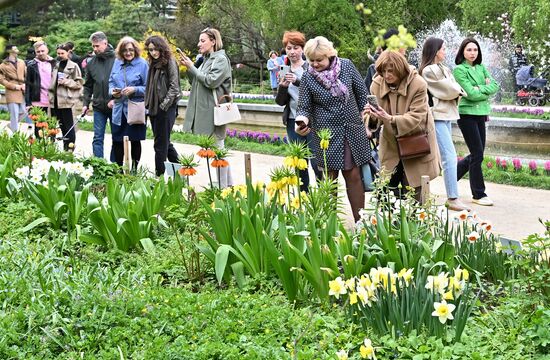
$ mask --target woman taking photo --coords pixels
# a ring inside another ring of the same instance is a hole
[[[145,106],[148,111],[154,136],[155,166],[155,171],[157,176],[163,175],[165,171],[165,167],[164,163],[167,159],[171,162],[178,163],[178,154],[170,140],[170,136],[177,114],[177,105],[178,101],[181,97],[181,92],[179,84],[179,71],[178,66],[170,51],[168,44],[165,39],[159,36],[151,36],[145,42],[145,47],[148,53],[149,67],[145,97]]]
[[[303,48],[305,44],[305,34],[295,31],[288,31],[284,33],[283,42],[286,52],[288,61],[290,64],[290,70],[285,76],[280,78],[275,102],[279,105],[285,107],[283,113],[283,122],[286,126],[288,141],[306,143],[311,147],[311,140],[314,134],[310,133],[306,136],[302,136],[296,133],[295,128],[296,108],[297,110],[300,81],[304,73],[308,68],[307,62],[303,60]],[[310,181],[308,169],[300,170],[300,178],[301,182],[300,191],[308,191]],[[311,158],[311,163],[317,178],[321,178],[322,173],[317,167],[315,158]]]
[[[488,98],[499,90],[499,86],[482,63],[482,53],[478,42],[472,38],[467,38],[462,42],[455,59],[456,66],[453,72],[455,79],[468,95],[461,98],[458,107],[460,118],[457,123],[462,133],[470,154],[458,162],[457,169],[457,178],[460,179],[469,172],[469,181],[474,203],[485,206],[493,206],[493,201],[486,195],[482,167],[486,138],[486,130],[485,123],[491,110]]]
[[[231,82],[232,82],[230,61],[225,52],[220,32],[212,28],[207,28],[200,33],[198,45],[198,51],[204,58],[204,62],[197,68],[189,57],[181,54],[181,63],[187,67],[189,76],[192,86],[185,116],[184,131],[211,136],[216,138],[216,146],[220,149],[224,148],[224,141],[226,134],[226,125],[218,126],[214,125],[214,113],[215,95],[221,104],[227,100],[219,98],[224,95],[231,95]],[[220,179],[218,179],[220,188],[224,188],[233,185],[229,166],[219,168]]]
[[[469,208],[459,200],[457,178],[457,157],[454,145],[452,139],[451,120],[459,120],[458,105],[459,96],[466,96],[465,92],[455,80],[451,72],[443,63],[445,59],[446,49],[443,39],[431,37],[425,41],[422,51],[422,60],[419,72],[427,82],[428,88],[431,111],[434,118],[437,141],[441,158],[443,170],[443,175],[447,196],[446,206],[451,210],[456,211],[469,210]]]
[[[64,151],[74,151],[75,137],[73,113],[72,109],[77,101],[79,101],[81,91],[83,84],[83,80],[78,65],[69,59],[69,47],[65,44],[57,45],[57,58],[58,62],[52,71],[52,79],[49,91],[49,100],[52,111],[52,116],[56,117],[62,132]]]
[[[124,152],[123,141],[123,136],[128,136],[131,143],[131,158],[132,160],[131,171],[135,172],[141,157],[141,140],[145,140],[146,130],[146,124],[128,124],[128,106],[129,100],[138,103],[144,101],[145,87],[147,80],[148,66],[146,61],[140,57],[140,49],[137,41],[130,37],[123,37],[119,42],[115,51],[116,59],[112,68],[109,80],[109,93],[114,99],[109,100],[108,107],[113,109],[111,129],[112,127],[113,154],[116,162],[119,166],[123,165]]]
[[[389,186],[398,196],[402,196],[407,186],[415,188],[415,197],[418,201],[420,197],[421,176],[426,175],[432,180],[438,176],[440,171],[438,151],[433,118],[428,106],[427,85],[414,68],[409,66],[404,56],[397,52],[386,50],[381,54],[376,63],[376,74],[371,87],[371,94],[375,95],[378,101],[378,108],[369,104],[365,105],[365,111],[369,116],[369,127],[374,131],[383,125],[380,141],[380,157],[382,173],[391,174]],[[397,143],[397,138],[422,133],[427,132],[430,149],[430,154],[414,158],[401,159]],[[403,189],[397,188],[400,183]]]
[[[346,183],[347,193],[355,221],[359,220],[359,210],[363,208],[365,198],[360,167],[372,160],[366,130],[361,117],[360,111],[366,103],[366,94],[363,79],[351,61],[347,59],[337,57],[337,52],[330,41],[320,36],[308,41],[305,46],[304,51],[309,63],[309,68],[302,76],[300,83],[295,130],[299,135],[306,136],[312,131],[312,145],[316,159],[324,159],[317,131],[328,128],[332,134],[326,154],[326,170],[329,177],[335,180],[341,170]]]

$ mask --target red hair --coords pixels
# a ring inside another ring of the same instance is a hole
[[[306,41],[305,36],[303,33],[296,31],[285,31],[282,41],[284,47],[286,47],[288,43],[293,43],[291,44],[297,45],[303,48],[305,45]]]

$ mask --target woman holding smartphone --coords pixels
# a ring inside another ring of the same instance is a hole
[[[420,200],[421,177],[426,174],[431,180],[437,177],[440,171],[438,150],[434,127],[434,121],[428,106],[427,89],[426,83],[413,67],[409,65],[405,57],[398,52],[386,50],[381,54],[376,63],[376,75],[371,86],[371,94],[376,96],[379,106],[365,105],[365,112],[369,115],[368,124],[372,131],[376,131],[383,125],[380,140],[380,149],[381,173],[390,176],[388,187],[398,196],[402,196],[406,190],[408,186],[415,188],[415,199]],[[403,136],[415,135],[421,132],[427,132],[430,149],[430,153],[419,157],[407,159],[401,159],[396,139]]]
[[[458,107],[460,118],[457,122],[470,153],[457,164],[457,178],[460,179],[469,172],[469,181],[474,203],[485,206],[493,206],[493,201],[486,195],[482,167],[486,138],[486,130],[485,123],[491,110],[488,98],[499,90],[499,86],[489,72],[482,63],[482,53],[478,42],[472,38],[467,38],[462,42],[455,59],[456,66],[453,72],[454,76],[467,95],[461,98]]]
[[[191,59],[184,54],[180,54],[182,64],[186,66],[188,75],[192,84],[184,125],[184,131],[211,136],[215,136],[217,148],[224,148],[224,141],[226,134],[226,125],[218,126],[214,125],[214,117],[215,95],[219,100],[222,95],[231,95],[231,87],[232,81],[230,61],[225,52],[220,32],[216,29],[206,27],[199,36],[198,48],[199,52],[205,59],[197,69]],[[231,175],[230,166],[220,168],[218,181],[221,188],[232,186],[233,182]],[[222,98],[219,102],[223,103],[228,101]]]
[[[52,79],[49,91],[49,101],[52,108],[52,115],[56,117],[59,123],[62,132],[64,151],[73,151],[75,140],[74,122],[72,109],[80,97],[83,81],[78,65],[69,59],[69,47],[65,44],[57,45],[57,63],[52,72]]]
[[[178,101],[181,97],[181,92],[179,82],[179,68],[173,56],[165,39],[159,36],[151,36],[145,42],[145,46],[148,54],[149,66],[145,96],[145,106],[148,111],[154,136],[155,166],[155,171],[157,176],[163,175],[165,171],[165,167],[164,163],[167,159],[171,162],[178,163],[178,154],[170,140],[170,136],[177,114],[177,105]]]
[[[119,42],[115,51],[116,59],[112,68],[109,80],[109,93],[114,98],[109,101],[108,107],[113,109],[111,129],[112,127],[113,153],[116,162],[119,166],[123,166],[124,153],[123,140],[124,136],[128,136],[131,143],[132,172],[136,172],[141,156],[141,141],[145,140],[146,130],[146,124],[136,124],[130,125],[127,120],[128,114],[128,101],[143,102],[145,93],[145,86],[147,82],[148,65],[146,61],[140,57],[141,50],[136,40],[130,37],[123,37]]]
[[[295,132],[295,125],[296,113],[298,102],[299,89],[301,78],[308,68],[308,64],[303,58],[303,48],[306,42],[304,33],[295,31],[285,31],[282,41],[287,55],[287,61],[290,65],[287,73],[279,78],[279,84],[275,101],[279,106],[284,106],[283,117],[283,123],[286,125],[287,137],[289,141],[307,143],[311,149],[312,132],[303,137]],[[301,183],[300,187],[301,191],[308,191],[310,182],[309,173],[308,169],[300,170],[300,175]],[[321,178],[322,173],[318,168],[315,158],[311,158],[311,164],[317,178]],[[298,125],[305,126],[303,122]]]
[[[347,194],[355,221],[360,219],[359,212],[364,206],[365,197],[360,168],[372,160],[369,142],[363,121],[360,112],[367,102],[364,82],[361,76],[351,61],[337,56],[337,52],[330,41],[324,37],[320,36],[308,41],[305,46],[304,51],[309,63],[308,69],[304,72],[300,81],[295,130],[300,136],[306,136],[313,132],[311,143],[319,166],[325,166],[321,161],[326,150],[326,172],[331,179],[336,180],[341,170],[346,183]],[[332,136],[327,150],[321,149],[320,142],[317,132],[322,129],[329,129]],[[299,126],[298,121],[303,121],[306,126]]]
[[[443,63],[445,59],[446,49],[443,39],[431,37],[425,41],[422,51],[422,60],[419,72],[427,83],[430,96],[430,107],[434,118],[437,141],[441,157],[443,170],[443,175],[447,196],[446,206],[451,210],[455,211],[470,210],[467,206],[460,201],[458,193],[457,172],[457,157],[454,145],[452,139],[451,120],[455,120],[459,119],[458,107],[458,101],[460,96],[466,96],[466,94],[454,78],[451,72]]]

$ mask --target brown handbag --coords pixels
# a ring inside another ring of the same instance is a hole
[[[425,130],[420,133],[408,136],[404,136],[396,138],[398,147],[399,154],[400,158],[404,160],[416,158],[425,156],[431,153],[430,145],[428,139],[428,134]],[[426,117],[426,130],[428,126],[428,114]]]

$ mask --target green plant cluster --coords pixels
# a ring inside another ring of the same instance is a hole
[[[350,358],[358,358],[364,338],[371,337],[379,359],[464,358],[494,359],[537,358],[548,352],[549,334],[545,325],[548,319],[550,223],[545,223],[547,234],[528,238],[522,251],[507,255],[497,247],[487,225],[470,217],[444,222],[428,207],[420,208],[409,201],[396,199],[380,187],[379,201],[363,213],[362,221],[354,231],[345,227],[338,218],[339,204],[332,181],[324,181],[308,195],[298,192],[297,174],[304,151],[291,146],[285,160],[289,168],[275,170],[271,184],[245,185],[220,191],[213,188],[198,195],[179,178],[163,181],[135,176],[107,175],[105,187],[92,187],[53,169],[47,174],[47,186],[33,183],[9,190],[10,181],[0,181],[6,190],[0,202],[0,358],[125,358],[148,359],[183,358],[210,359],[334,359],[340,350],[350,351]],[[381,265],[396,271],[414,269],[415,291],[402,294],[401,311],[390,294],[381,302],[395,327],[376,332],[375,321],[348,311],[348,300],[331,301],[332,281],[339,277],[358,277]],[[465,301],[463,309],[457,293],[447,300],[457,305],[452,324],[460,330],[453,333],[432,325],[439,321],[430,314],[431,325],[418,326],[430,311],[429,292],[420,286],[441,272],[456,272],[457,265],[471,272],[473,289],[460,292]],[[14,174],[12,154],[3,160],[5,179]],[[414,318],[406,314],[420,314],[414,326],[403,326]],[[428,309],[420,313],[414,309],[419,303]],[[30,161],[25,153],[21,163]],[[35,223],[41,217],[49,219]]]

